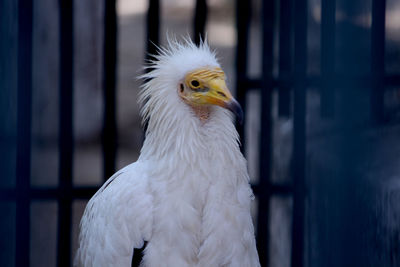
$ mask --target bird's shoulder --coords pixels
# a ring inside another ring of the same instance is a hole
[[[118,171],[107,180],[96,193],[93,198],[95,198],[101,195],[106,195],[113,194],[115,190],[120,190],[124,191],[128,190],[134,190],[144,186],[147,184],[148,177],[147,172],[147,163],[138,161],[130,164]]]
[[[145,162],[135,162],[125,167],[117,172],[105,182],[88,203],[85,212],[108,213],[106,214],[117,216],[124,214],[124,217],[129,216],[131,212],[140,212],[140,210],[143,205],[148,207],[151,203],[151,196],[149,192],[148,183],[147,167]]]
[[[97,192],[88,202],[81,220],[79,241],[80,246],[77,252],[76,264],[84,266],[116,266],[110,263],[122,261],[130,262],[133,252],[132,248],[139,248],[143,246],[145,240],[149,240],[151,234],[153,201],[148,189],[147,177],[145,164],[136,162],[122,169],[109,178]],[[94,263],[99,261],[103,263],[99,265]]]

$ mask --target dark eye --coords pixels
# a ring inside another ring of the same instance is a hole
[[[199,87],[200,85],[199,81],[196,80],[192,80],[191,82],[191,86],[195,88]]]

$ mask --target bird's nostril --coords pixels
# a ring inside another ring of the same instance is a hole
[[[226,94],[222,92],[218,91],[217,92],[218,94],[223,97],[226,97]]]

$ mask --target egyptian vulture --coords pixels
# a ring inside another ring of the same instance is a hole
[[[260,266],[259,262],[250,210],[251,201],[254,197],[250,188],[246,162],[239,148],[239,137],[234,125],[232,113],[239,117],[243,116],[240,106],[232,96],[226,85],[226,77],[217,60],[215,54],[204,41],[198,47],[189,40],[169,42],[168,48],[159,48],[159,55],[147,66],[152,70],[142,76],[144,80],[140,98],[142,106],[141,115],[148,126],[144,143],[138,160],[122,169],[109,178],[87,204],[80,224],[79,247],[74,265],[87,267],[116,266],[131,266],[134,248],[141,248],[147,240],[141,265],[148,267],[180,267],[188,266],[209,267],[226,266],[249,267]]]

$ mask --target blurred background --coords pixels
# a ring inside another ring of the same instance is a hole
[[[400,266],[400,2],[395,0],[235,0],[75,0],[0,0],[0,237],[0,266],[71,266],[77,246],[78,225],[87,201],[113,172],[137,160],[144,137],[137,101],[140,83],[136,77],[142,73],[147,51],[155,53],[152,43],[165,45],[167,34],[180,38],[188,35],[195,39],[206,34],[210,46],[217,51],[218,58],[228,77],[228,84],[245,110],[245,123],[237,126],[242,140],[242,149],[247,159],[251,180],[256,197],[253,214],[262,266],[282,267],[325,266]]]

